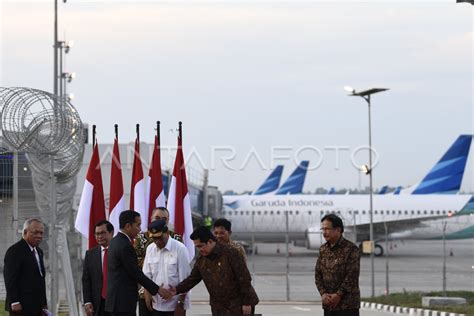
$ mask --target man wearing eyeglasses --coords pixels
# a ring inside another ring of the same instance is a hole
[[[180,242],[170,237],[170,233],[165,220],[158,220],[151,222],[148,228],[148,236],[154,241],[146,249],[145,259],[143,265],[143,271],[145,275],[164,288],[175,287],[189,275],[191,271],[187,248]],[[186,293],[175,296],[168,300],[164,300],[158,295],[152,296],[145,290],[145,302],[148,310],[152,312],[154,316],[184,316],[189,308],[189,297]]]
[[[334,214],[328,214],[321,219],[321,230],[326,241],[320,248],[315,270],[315,282],[322,299],[322,303],[325,316],[359,316],[360,300],[359,278],[360,266],[360,255],[359,248],[353,243],[343,237],[344,228],[343,223],[341,218]]]
[[[113,226],[109,221],[103,220],[95,224],[94,230],[95,238],[98,244],[98,246],[86,251],[83,267],[82,284],[84,305],[85,311],[87,316],[105,316],[110,314],[104,311],[105,305],[105,301],[107,290],[107,271],[108,247],[115,231]]]
[[[143,267],[144,260],[148,246],[153,243],[153,239],[149,237],[149,231],[145,232],[137,235],[134,241],[134,246],[138,259],[139,268]],[[183,239],[180,235],[173,232],[169,226],[169,211],[164,207],[158,207],[152,210],[151,222],[158,220],[164,220],[168,228],[168,235],[172,238],[182,243],[183,243]],[[139,316],[152,316],[152,312],[148,311],[145,301],[145,292],[146,290],[142,287],[140,287],[139,292]]]

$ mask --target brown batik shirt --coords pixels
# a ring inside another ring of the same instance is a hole
[[[230,240],[229,243],[229,245],[237,249],[241,255],[242,255],[245,260],[246,260],[246,255],[244,247],[240,244],[232,240]]]
[[[323,308],[327,310],[336,310],[359,309],[360,305],[359,273],[360,271],[360,254],[359,249],[356,245],[342,237],[341,237],[333,247],[327,242],[319,248],[319,256],[316,263],[315,272],[315,282],[318,290],[321,295],[326,294],[338,294],[342,299],[336,307],[327,306],[323,304]]]
[[[234,316],[238,315],[242,315],[242,305],[248,305],[255,306],[259,301],[257,294],[251,284],[251,277],[244,259],[237,249],[229,245],[217,243],[211,254],[198,257],[191,272],[191,274],[176,287],[177,293],[186,293],[203,279],[210,296],[210,303],[213,315],[230,315]]]

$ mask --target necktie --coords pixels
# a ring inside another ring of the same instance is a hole
[[[101,295],[104,300],[106,298],[107,288],[107,282],[108,262],[108,249],[106,248],[102,251],[104,251],[104,253],[102,265],[102,291]]]
[[[39,255],[37,253],[36,248],[33,248],[32,252],[33,254],[38,267],[40,275],[43,276],[43,275],[39,259]]]

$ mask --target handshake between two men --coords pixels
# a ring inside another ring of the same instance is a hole
[[[175,287],[169,286],[167,290],[164,286],[165,285],[161,285],[158,291],[158,295],[163,299],[165,300],[169,300],[175,296],[176,294],[176,289]],[[145,289],[145,293],[148,294],[151,298],[151,294],[147,291]]]
[[[171,286],[167,288],[162,284],[159,289],[157,294],[165,301],[171,301],[177,294],[176,288]],[[187,294],[179,294],[175,307],[175,316],[184,316],[185,314],[184,301]],[[153,303],[157,303],[152,295],[145,288],[144,293],[145,303],[146,307],[149,311],[153,311]]]

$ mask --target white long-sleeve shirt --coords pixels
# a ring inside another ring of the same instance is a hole
[[[143,273],[161,287],[176,286],[188,276],[189,276],[191,269],[187,249],[181,242],[177,241],[170,237],[166,245],[163,249],[159,249],[154,242],[147,247],[143,267]],[[174,296],[172,299],[165,301],[157,294],[154,298],[153,308],[158,311],[174,311],[178,300],[179,296]],[[188,310],[190,306],[189,299],[189,292],[184,301],[184,308]]]

